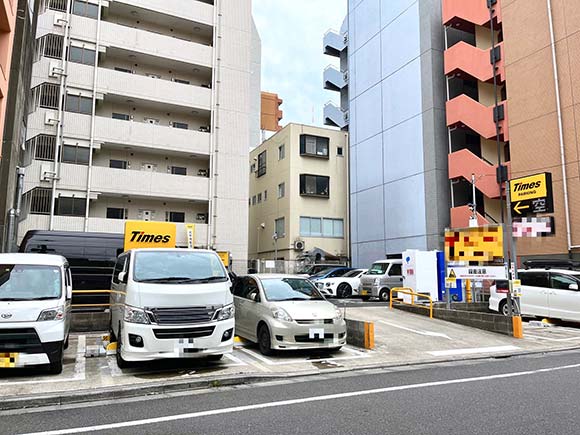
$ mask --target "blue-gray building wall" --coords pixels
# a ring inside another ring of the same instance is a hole
[[[443,242],[443,232],[449,221],[449,182],[447,178],[447,132],[444,108],[446,94],[443,67],[444,32],[441,23],[441,0],[349,0],[348,21],[348,65],[349,73],[351,248],[353,266],[362,267],[391,253],[399,253],[407,249],[441,249]]]

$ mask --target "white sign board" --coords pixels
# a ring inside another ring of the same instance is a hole
[[[268,260],[266,261],[265,262],[265,268],[268,269],[274,269],[276,267],[275,262],[276,261]]]
[[[459,279],[478,279],[501,280],[507,279],[506,267],[502,266],[467,266],[463,267],[447,267],[447,277]]]

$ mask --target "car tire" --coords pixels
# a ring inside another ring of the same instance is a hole
[[[500,303],[499,308],[499,313],[507,317],[511,317],[511,316],[516,314],[516,302],[512,300],[512,313],[510,314],[508,309],[507,300],[504,300]]]
[[[341,283],[337,288],[337,297],[340,298],[348,298],[352,296],[352,287],[347,283]]]
[[[64,342],[60,349],[56,359],[55,361],[50,363],[48,372],[51,374],[57,375],[62,373],[63,369],[64,357]]]
[[[121,354],[122,346],[122,336],[121,327],[119,324],[119,336],[117,341],[116,360],[117,364],[120,369],[124,369],[129,367],[129,363],[125,360],[123,358]]]
[[[388,289],[381,289],[378,297],[381,302],[388,302],[390,299],[390,290]]]
[[[265,356],[269,356],[273,354],[273,351],[271,345],[271,336],[269,330],[267,326],[263,324],[260,327],[258,331],[258,343],[260,352]]]
[[[215,355],[209,355],[207,358],[207,360],[211,362],[215,362],[219,361],[223,358],[223,354],[217,354]]]
[[[69,336],[68,334],[64,343],[64,348],[65,350],[68,349],[69,345]]]

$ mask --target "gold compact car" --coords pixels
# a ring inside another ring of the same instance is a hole
[[[316,349],[321,348],[337,352],[346,342],[346,324],[341,311],[325,299],[314,285],[307,279],[293,275],[263,275],[251,275],[238,278],[234,287],[236,334],[250,341],[258,343],[261,353],[268,356],[274,350]]]

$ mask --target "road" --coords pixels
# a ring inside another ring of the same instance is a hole
[[[368,371],[347,376],[327,376],[314,378],[232,388],[220,388],[170,396],[154,397],[21,412],[0,413],[1,434],[24,433],[63,434],[74,433],[123,434],[364,434],[488,434],[501,433],[518,434],[541,433],[577,434],[580,423],[577,400],[580,383],[580,350],[542,355],[397,369]]]

